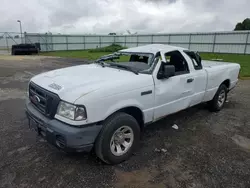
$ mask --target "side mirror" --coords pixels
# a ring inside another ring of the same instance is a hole
[[[175,75],[175,66],[173,65],[164,65],[164,77],[167,78],[171,77]]]
[[[159,79],[163,79],[171,77],[175,75],[175,66],[173,65],[163,65],[166,63],[162,63],[161,69],[158,74],[157,77]]]

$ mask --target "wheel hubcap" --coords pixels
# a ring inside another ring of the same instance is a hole
[[[126,126],[123,126],[121,127],[115,131],[111,139],[110,143],[110,147],[112,154],[114,154],[116,156],[120,156],[126,153],[131,147],[133,143],[134,139],[134,135],[133,131],[130,127]]]
[[[220,108],[223,104],[224,104],[226,96],[226,94],[224,90],[222,90],[219,95],[218,98],[218,104]]]

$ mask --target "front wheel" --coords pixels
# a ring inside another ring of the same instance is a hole
[[[114,114],[104,121],[103,128],[99,134],[95,144],[95,151],[97,156],[103,161],[109,164],[117,164],[122,162],[128,159],[132,154],[136,147],[139,143],[140,137],[140,128],[135,118],[128,114],[121,112]]]
[[[223,107],[226,101],[227,97],[228,88],[223,84],[218,88],[218,89],[213,99],[209,102],[209,106],[210,110],[216,112],[216,111],[220,111]]]

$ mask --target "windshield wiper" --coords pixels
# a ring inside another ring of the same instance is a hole
[[[138,71],[137,71],[130,67],[116,63],[108,63],[108,65],[113,66],[120,68],[122,68],[130,71],[136,74],[137,75],[138,75]]]
[[[119,59],[119,53],[113,53],[115,54],[111,54],[103,56],[95,61],[95,63],[99,64],[103,67],[105,67],[105,65],[104,61],[108,61],[109,60],[113,61],[115,59]]]
[[[119,59],[119,53],[113,53],[115,54],[111,54],[103,56],[97,60],[95,61],[99,63],[100,62],[111,60],[112,61],[116,59]]]
[[[94,62],[102,66],[103,67],[105,67],[105,63],[102,61],[98,61],[100,62]]]
[[[105,67],[105,65],[104,61],[97,60],[93,62],[100,65],[103,67]]]

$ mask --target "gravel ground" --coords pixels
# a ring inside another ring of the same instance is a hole
[[[212,113],[208,111],[205,104],[194,107],[170,116],[147,127],[143,136],[140,149],[134,154],[130,160],[115,166],[105,165],[92,154],[66,154],[49,145],[28,128],[28,123],[24,111],[24,102],[28,80],[34,75],[52,69],[75,65],[83,62],[76,60],[42,57],[0,56],[0,187],[6,188],[39,187],[123,187],[131,188],[162,187],[236,187],[250,187],[250,80],[240,81],[237,87],[230,94],[224,109],[218,113]],[[179,127],[178,131],[172,128],[172,124],[177,124]]]

